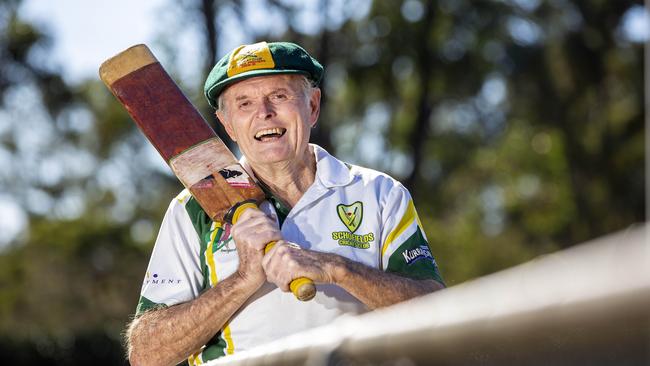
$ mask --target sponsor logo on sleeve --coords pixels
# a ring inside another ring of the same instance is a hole
[[[182,280],[180,279],[176,279],[162,276],[157,273],[153,273],[147,272],[146,273],[144,284],[147,285],[175,285],[180,284]]]
[[[411,265],[416,262],[420,260],[425,259],[430,260],[435,266],[435,260],[431,253],[429,248],[425,244],[420,246],[412,249],[406,249],[401,253],[407,265]]]
[[[340,220],[349,231],[337,231],[332,233],[332,239],[338,242],[338,245],[353,247],[359,249],[368,249],[370,246],[370,242],[375,241],[375,236],[372,232],[365,234],[355,234],[355,233],[361,224],[363,216],[363,206],[362,202],[358,201],[348,205],[341,204],[337,205],[337,213]]]

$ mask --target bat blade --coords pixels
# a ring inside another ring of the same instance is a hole
[[[146,45],[136,45],[105,61],[100,68],[100,77],[110,90],[124,106],[139,128],[168,164],[184,186],[189,190],[212,220],[222,221],[227,211],[236,204],[243,201],[252,200],[258,203],[264,199],[264,194],[242,167],[237,160],[171,78]]]

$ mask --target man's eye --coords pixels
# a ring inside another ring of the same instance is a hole
[[[274,94],[273,96],[272,94],[272,99],[276,100],[277,101],[285,100],[289,97],[285,94]]]
[[[240,108],[244,108],[249,107],[252,103],[249,101],[242,101],[244,102],[240,102],[239,105]]]

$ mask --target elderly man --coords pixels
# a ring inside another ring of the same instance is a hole
[[[165,365],[178,363],[187,358],[191,365],[253,347],[289,334],[328,323],[342,314],[354,314],[389,305],[440,289],[444,286],[422,229],[409,192],[398,182],[385,174],[339,161],[319,146],[309,144],[310,130],[316,124],[320,110],[322,66],[303,49],[293,43],[261,43],[237,47],[216,64],[205,82],[205,94],[228,134],[238,145],[243,155],[240,163],[264,188],[267,199],[258,210],[245,210],[235,225],[211,221],[188,191],[183,191],[171,203],[163,221],[148,267],[136,315],[127,334],[130,362],[139,365]],[[300,303],[289,291],[290,281],[300,277],[309,277],[318,285],[314,300]],[[277,240],[272,250],[264,254],[265,244]]]

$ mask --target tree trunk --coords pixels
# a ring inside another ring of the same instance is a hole
[[[418,48],[416,69],[420,78],[421,90],[417,105],[417,114],[413,128],[408,139],[412,144],[412,156],[413,168],[410,174],[406,179],[405,184],[413,196],[417,196],[418,188],[417,182],[422,168],[422,162],[424,158],[426,140],[429,136],[429,121],[432,110],[431,106],[430,83],[433,57],[428,46]],[[434,10],[433,6],[430,2],[426,2],[425,14],[418,32],[417,39],[428,40],[428,32],[432,27],[434,16]]]

